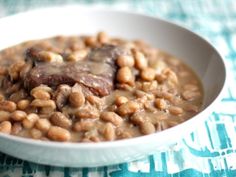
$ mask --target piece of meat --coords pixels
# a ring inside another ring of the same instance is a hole
[[[43,63],[37,66],[32,68],[31,70],[27,75],[24,80],[24,86],[27,88],[33,88],[42,84],[44,84],[54,88],[61,84],[67,84],[72,86],[76,83],[82,84],[90,89],[94,94],[102,96],[108,95],[113,88],[113,84],[114,72],[112,68],[108,64],[104,63],[100,63],[85,61],[80,61],[82,62],[58,64],[54,63]]]
[[[126,51],[121,48],[122,47],[118,47],[113,45],[107,45],[109,44],[102,46],[103,47],[93,49],[88,55],[87,59],[96,62],[104,62],[112,66],[112,67],[116,67],[115,63],[115,59],[120,55],[124,54],[125,52]]]
[[[30,48],[25,51],[25,57],[26,55],[25,60],[28,64],[31,64],[32,66],[36,66],[40,61],[38,53],[43,50],[40,48],[30,47],[32,48]]]
[[[81,84],[84,87],[88,88],[92,93],[96,95],[103,96],[108,95],[113,89],[113,84],[115,76],[116,71],[115,62],[116,58],[122,53],[122,49],[115,46],[109,45],[104,45],[103,47],[94,49],[90,52],[85,60],[76,62],[76,63],[72,62],[56,63],[38,62],[26,75],[24,79],[24,86],[30,89],[42,84],[47,85],[51,87],[56,87],[62,84],[67,84],[71,86],[77,83]],[[32,58],[31,62],[38,61],[37,56],[37,50],[33,49],[35,50],[28,50],[27,60],[31,60],[29,59]],[[33,53],[29,52],[32,51]]]

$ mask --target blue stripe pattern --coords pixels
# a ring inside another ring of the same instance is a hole
[[[136,11],[154,16],[158,16],[175,22],[192,30],[204,37],[214,45],[225,57],[229,73],[229,86],[220,106],[199,129],[178,143],[173,147],[163,152],[157,152],[153,155],[138,161],[105,167],[93,168],[62,168],[50,166],[39,165],[11,157],[0,152],[0,176],[7,177],[13,177],[17,176],[28,177],[38,176],[73,177],[81,176],[86,177],[90,176],[103,177],[145,177],[149,176],[154,177],[158,176],[163,177],[221,177],[223,176],[236,177],[236,94],[234,90],[236,86],[236,1],[232,0],[190,0],[186,1],[176,0],[129,0],[125,1],[111,0],[69,0],[65,1],[59,0],[44,0],[40,1],[34,0],[0,0],[0,17],[18,12],[46,6],[70,4],[80,4],[105,6],[111,8]]]

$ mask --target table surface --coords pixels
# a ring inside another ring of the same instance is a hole
[[[31,177],[35,176],[40,177],[49,176],[58,177],[62,176],[67,177],[84,176],[82,177],[93,176],[106,177],[110,176],[115,177],[161,176],[186,177],[206,177],[228,176],[231,177],[236,177],[236,93],[234,90],[236,87],[235,79],[236,75],[236,1],[232,0],[134,0],[121,1],[115,0],[101,0],[97,1],[93,0],[69,0],[65,1],[61,0],[44,0],[40,1],[34,0],[0,0],[0,17],[23,11],[57,5],[76,4],[99,6],[125,10],[130,10],[164,18],[184,26],[201,35],[213,44],[225,58],[229,72],[228,79],[229,83],[227,91],[221,103],[215,112],[211,114],[205,123],[190,135],[181,140],[174,148],[168,149],[164,152],[157,152],[153,155],[134,162],[110,166],[95,168],[63,168],[41,165],[20,160],[1,153],[0,154],[0,177]]]

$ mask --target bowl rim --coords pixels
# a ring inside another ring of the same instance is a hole
[[[89,7],[86,5],[68,5],[64,6],[60,6],[41,8],[15,14],[0,18],[0,24],[12,19],[18,18],[22,19],[22,17],[29,15],[35,15],[38,13],[48,13],[51,11],[62,11],[62,13],[68,10],[93,11],[107,13],[112,13],[128,15],[142,17],[160,21],[160,22],[168,24],[168,25],[177,27],[186,32],[190,33],[196,37],[200,39],[210,47],[214,53],[218,55],[223,68],[224,80],[220,90],[217,95],[210,104],[202,109],[199,113],[185,121],[175,126],[162,131],[147,135],[145,135],[128,139],[124,139],[120,140],[110,141],[95,143],[89,143],[85,142],[81,143],[73,142],[62,142],[46,141],[38,140],[0,133],[0,138],[11,140],[16,142],[28,144],[36,146],[44,146],[51,147],[59,149],[69,148],[74,149],[87,149],[85,150],[91,149],[95,150],[96,149],[101,149],[115,147],[127,146],[132,145],[136,145],[140,144],[140,142],[144,143],[149,141],[153,141],[154,138],[158,140],[167,138],[165,135],[176,133],[178,129],[179,130],[187,126],[196,125],[192,123],[194,123],[197,117],[204,119],[203,118],[205,113],[209,112],[213,113],[213,108],[218,104],[223,97],[223,95],[226,89],[228,72],[226,68],[225,60],[221,53],[204,37],[192,31],[188,27],[180,26],[178,23],[167,20],[160,17],[149,15],[142,13],[136,12],[132,12],[125,10],[118,10],[113,8],[107,9],[99,7]],[[194,131],[197,126],[192,126]]]

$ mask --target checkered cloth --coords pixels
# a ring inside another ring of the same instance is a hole
[[[83,176],[108,177],[108,176],[117,177],[159,176],[188,177],[192,176],[197,177],[212,177],[223,176],[236,177],[236,90],[236,84],[235,80],[236,74],[236,1],[232,0],[138,0],[129,0],[125,1],[111,0],[102,0],[98,1],[92,0],[83,1],[67,0],[69,1],[59,0],[43,0],[39,1],[35,0],[0,0],[0,17],[18,12],[46,6],[73,4],[77,4],[113,7],[114,9],[130,10],[164,18],[184,26],[194,31],[204,37],[209,41],[222,53],[225,58],[229,72],[229,84],[227,92],[219,107],[199,129],[179,142],[174,148],[168,149],[164,152],[157,152],[153,155],[134,162],[117,165],[95,168],[60,168],[51,166],[39,165],[11,157],[0,153],[0,177],[31,177],[35,176],[39,177],[47,176],[58,177],[62,176],[67,177]]]

